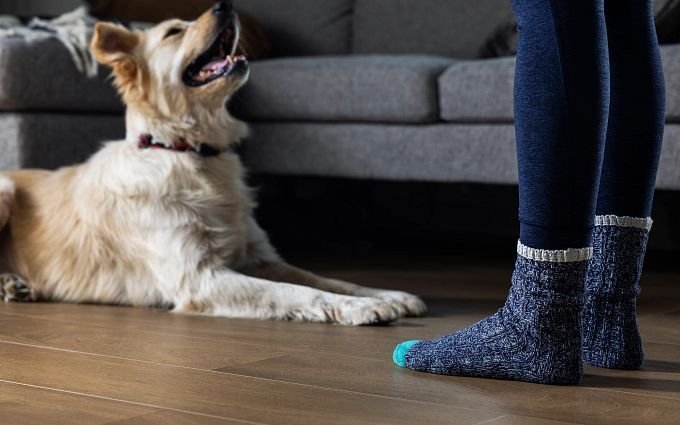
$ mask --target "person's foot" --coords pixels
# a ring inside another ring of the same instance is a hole
[[[587,261],[592,252],[590,248],[574,250],[557,251],[535,250],[520,244],[509,296],[504,306],[495,314],[463,330],[432,341],[407,341],[398,345],[393,354],[393,359],[397,365],[418,371],[440,374],[516,380],[547,384],[577,384],[582,377],[581,313]]]
[[[636,320],[636,298],[640,292],[639,281],[652,220],[648,218],[621,217],[609,215],[596,217],[596,225],[593,236],[594,250],[593,257],[590,263],[586,281],[586,298],[583,316],[583,357],[586,362],[595,366],[618,369],[638,369],[642,364],[644,357],[641,339]]]

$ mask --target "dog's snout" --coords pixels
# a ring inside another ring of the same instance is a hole
[[[213,14],[219,17],[225,16],[231,14],[233,11],[233,5],[231,0],[222,0],[215,3],[212,10]]]

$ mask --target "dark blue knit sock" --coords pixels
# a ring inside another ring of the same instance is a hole
[[[580,382],[582,375],[581,312],[583,305],[584,284],[588,261],[593,249],[553,251],[531,249],[520,244],[509,296],[504,306],[496,314],[460,331],[432,341],[410,341],[400,344],[394,352],[393,359],[400,366],[423,372],[452,375],[516,380],[547,384],[574,384]]]
[[[583,321],[584,361],[596,366],[619,369],[636,369],[641,366],[644,356],[636,318],[636,298],[640,292],[639,282],[652,219],[643,218],[608,216],[596,216],[596,226],[593,237],[594,251],[589,267],[586,283],[586,298]]]

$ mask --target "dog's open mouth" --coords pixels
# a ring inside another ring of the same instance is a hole
[[[195,87],[203,86],[224,76],[228,76],[238,69],[241,69],[247,66],[247,61],[245,57],[240,55],[235,55],[238,42],[238,30],[235,25],[230,25],[219,34],[209,49],[198,57],[188,66],[183,75],[183,79],[184,83],[190,86]]]

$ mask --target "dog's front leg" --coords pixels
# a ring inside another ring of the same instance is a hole
[[[291,283],[307,286],[325,291],[332,292],[337,294],[376,298],[388,303],[399,312],[400,316],[415,316],[422,315],[427,309],[425,304],[419,297],[405,292],[389,290],[384,290],[366,287],[336,279],[326,278],[288,264],[276,252],[266,234],[259,226],[255,220],[251,218],[249,222],[249,239],[247,261],[239,270],[247,275],[266,280]]]
[[[426,312],[427,308],[425,304],[419,297],[402,291],[386,290],[367,287],[336,279],[326,278],[288,264],[283,261],[274,261],[255,264],[244,270],[245,274],[269,280],[292,282],[296,284],[308,286],[330,292],[361,297],[369,297],[376,298],[388,303],[398,310],[401,316],[418,316]]]
[[[256,319],[277,319],[336,323],[346,325],[362,325],[395,321],[399,316],[399,312],[390,304],[375,298],[340,295],[303,286],[260,279],[237,273],[228,269],[215,272],[204,273],[197,281],[186,286],[186,291],[176,300],[173,312],[216,315],[233,318]]]

